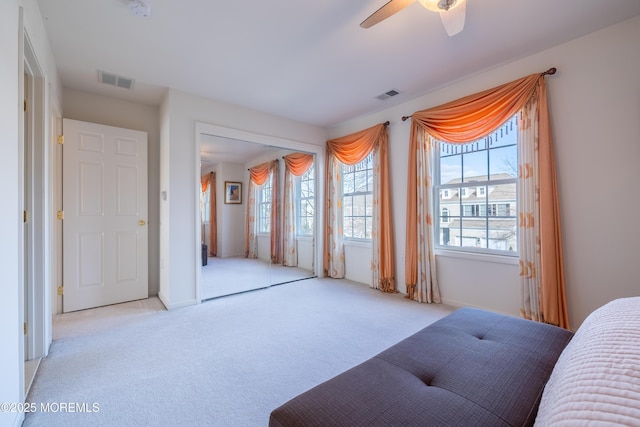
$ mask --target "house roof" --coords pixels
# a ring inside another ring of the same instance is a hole
[[[515,184],[499,184],[493,185],[489,184],[489,203],[494,203],[502,201],[516,201],[517,190]],[[480,202],[484,203],[486,200],[486,196],[479,196],[477,187],[466,187],[470,193],[464,197],[460,197],[459,188],[453,188],[449,189],[454,193],[448,198],[443,198],[440,203],[444,208],[449,204],[457,204],[461,198],[463,204],[475,203]],[[513,179],[512,175],[502,173],[492,175],[491,178],[494,181],[508,179]],[[465,179],[465,183],[472,183],[476,181],[483,182],[487,180],[487,175],[483,176],[471,177]],[[447,181],[447,184],[458,184],[463,183],[461,179],[457,178]]]
[[[493,219],[489,217],[490,230],[495,230],[506,231],[513,230],[515,224],[517,225],[514,220],[498,219]],[[486,222],[484,218],[470,217],[465,217],[463,220],[463,228],[468,229],[486,229]],[[458,229],[460,228],[460,219],[452,219],[449,223],[441,224],[441,228]]]
[[[475,73],[546,49],[640,14],[640,2],[636,0],[518,0],[468,0],[465,29],[455,37],[448,37],[436,13],[427,11],[417,2],[367,30],[358,25],[388,0],[242,1],[199,0],[145,0],[152,8],[147,18],[131,15],[126,0],[83,1],[73,0],[37,0],[64,87],[154,105],[159,105],[167,87],[318,126],[333,126],[355,117],[389,108]],[[98,69],[134,80],[133,90],[98,83]],[[401,93],[382,102],[376,96],[395,89]]]

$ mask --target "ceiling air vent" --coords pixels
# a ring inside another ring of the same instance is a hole
[[[132,89],[134,81],[133,79],[102,71],[98,70],[98,77],[100,82],[106,84],[126,89]]]
[[[394,89],[391,90],[386,92],[382,94],[377,96],[376,98],[380,100],[385,100],[389,98],[397,95],[401,93],[403,93],[398,90]]]

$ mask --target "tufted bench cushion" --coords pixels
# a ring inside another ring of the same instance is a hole
[[[273,411],[270,417],[270,426],[351,426],[394,425],[521,426],[533,424],[544,387],[560,354],[572,337],[571,332],[548,325],[477,309],[463,308],[434,323],[369,360],[296,397]]]

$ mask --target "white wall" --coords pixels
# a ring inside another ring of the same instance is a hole
[[[17,248],[18,232],[21,228],[19,220],[20,199],[17,185],[3,185],[3,203],[11,209],[0,209],[0,233],[3,237],[0,243],[0,269],[3,273],[2,297],[0,301],[0,342],[4,343],[0,356],[0,402],[21,402],[21,390],[19,368],[22,363],[19,344],[21,340],[19,310],[20,305],[18,259]],[[0,183],[14,183],[18,181],[19,172],[18,165],[18,141],[19,137],[18,126],[19,97],[18,88],[18,0],[0,1],[0,79],[0,123],[0,145],[2,152],[0,159]],[[4,412],[0,412],[0,426],[17,425],[19,414]]]
[[[167,96],[160,105],[159,113],[160,129],[160,175],[159,183],[160,197],[159,224],[160,228],[159,237],[159,253],[160,259],[159,286],[158,295],[165,305],[170,303],[171,287],[170,266],[168,261],[171,257],[170,233],[167,231],[171,220],[169,197],[169,188],[171,175],[170,158],[171,160],[169,104]]]
[[[344,242],[345,270],[345,278],[354,281],[366,284],[370,286],[372,285],[372,273],[371,269],[372,249],[372,245],[367,242],[356,242],[348,240]]]
[[[248,186],[244,182],[245,169],[242,164],[222,163],[218,166],[217,183],[217,195],[216,201],[218,216],[218,245],[220,257],[236,257],[244,255],[244,244],[245,222],[247,195]],[[224,204],[225,186],[225,181],[243,182],[242,196],[242,204]]]
[[[7,208],[0,210],[0,269],[3,275],[2,296],[0,300],[0,340],[2,347],[0,354],[0,402],[21,402],[24,398],[23,369],[24,363],[22,325],[22,294],[19,247],[23,205],[19,186],[14,183],[21,182],[22,168],[21,154],[22,149],[19,111],[22,110],[21,88],[22,77],[20,71],[22,62],[20,48],[22,41],[19,22],[21,6],[24,12],[24,29],[30,41],[39,65],[44,74],[45,100],[44,120],[45,140],[49,141],[50,99],[60,99],[61,87],[38,7],[35,0],[3,0],[0,4],[0,94],[0,145],[2,152],[0,159],[0,181],[6,184],[3,188],[3,203]],[[0,411],[0,426],[18,426],[23,418],[22,414]],[[50,318],[45,320],[50,326]]]
[[[202,122],[319,146],[323,146],[326,140],[326,131],[321,128],[281,118],[268,114],[235,106],[170,89],[161,106],[161,126],[165,131],[161,131],[161,191],[167,191],[166,212],[161,211],[160,245],[161,267],[169,270],[161,274],[159,295],[168,309],[196,303],[196,257],[200,258],[199,249],[200,233],[196,223],[197,218],[195,209],[197,197],[196,181],[200,172],[196,171],[195,134],[196,122]]]
[[[148,217],[147,222],[149,230],[148,239],[149,255],[148,259],[149,295],[157,295],[159,284],[159,163],[160,153],[159,136],[160,128],[158,107],[134,103],[105,96],[92,94],[76,90],[64,89],[63,108],[65,118],[136,130],[145,131],[148,135]]]
[[[317,275],[317,269],[314,263],[314,239],[311,237],[304,236],[302,237],[297,237],[296,242],[296,246],[298,254],[298,267],[304,269],[312,271]]]
[[[389,134],[391,180],[395,234],[398,289],[404,291],[404,271],[406,196],[408,149],[410,121],[402,122],[400,117],[434,106],[534,73],[541,72],[553,66],[558,68],[557,75],[547,77],[550,107],[555,141],[561,208],[569,317],[573,329],[577,328],[591,311],[612,299],[640,294],[640,281],[635,270],[638,260],[637,243],[640,239],[640,228],[635,225],[635,217],[640,208],[637,186],[637,172],[640,159],[640,48],[640,17],[630,20],[539,53],[476,75],[398,106],[368,116],[354,119],[330,130],[330,138],[339,137],[390,119]],[[437,256],[438,272],[443,300],[455,304],[477,306],[517,315],[519,310],[518,269],[510,264],[494,263],[479,259],[466,259]]]

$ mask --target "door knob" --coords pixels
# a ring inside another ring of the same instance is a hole
[[[145,220],[139,220],[138,223],[139,226],[143,226],[147,224],[146,223]]]

